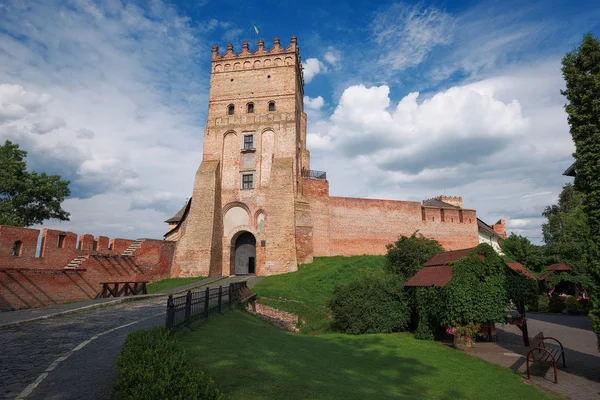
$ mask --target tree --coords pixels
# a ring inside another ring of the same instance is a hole
[[[530,242],[528,238],[512,233],[509,237],[501,241],[501,247],[508,260],[521,263],[530,269],[538,272],[542,270],[546,265],[543,248],[535,245]]]
[[[404,282],[416,274],[431,257],[436,254],[444,251],[439,242],[433,239],[429,239],[416,232],[409,237],[403,236],[394,244],[387,244],[386,264],[385,269],[387,273],[392,273],[401,277]]]
[[[591,236],[590,247],[590,264],[588,268],[596,283],[596,287],[600,287],[600,112],[600,41],[589,33],[584,36],[581,46],[566,54],[562,61],[562,71],[566,84],[566,90],[560,92],[566,97],[568,102],[565,108],[568,115],[571,135],[575,144],[575,188],[583,195],[583,210],[587,216]],[[598,337],[598,345],[600,349],[600,294],[595,290],[591,295],[590,319],[592,326]]]
[[[546,244],[545,249],[547,264],[556,263],[565,263],[581,274],[587,274],[589,265],[590,231],[587,216],[584,211],[582,203],[582,196],[572,184],[567,184],[563,188],[557,205],[547,206],[542,215],[547,218],[547,222],[542,225],[543,240]]]
[[[26,151],[19,150],[19,146],[7,140],[4,145],[0,145],[0,225],[23,226],[29,226],[41,223],[47,219],[69,220],[69,213],[61,209],[61,204],[70,193],[68,186],[69,181],[61,180],[60,175],[48,175],[44,173],[28,172],[26,168]]]

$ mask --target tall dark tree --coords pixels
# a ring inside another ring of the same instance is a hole
[[[588,220],[583,208],[582,201],[583,196],[575,188],[572,184],[566,184],[559,196],[558,204],[546,207],[542,215],[548,219],[542,226],[543,239],[546,244],[545,249],[547,264],[558,263],[565,263],[581,274],[587,274],[590,264],[589,256],[591,243]]]
[[[28,172],[25,160],[27,153],[19,149],[18,145],[7,140],[4,145],[0,145],[0,225],[21,226],[25,227],[41,223],[47,219],[69,220],[69,213],[62,209],[61,204],[70,193],[68,186],[69,181],[61,180],[60,175],[48,175],[44,173]]]
[[[568,120],[572,137],[575,144],[575,187],[583,196],[583,209],[587,215],[591,238],[589,270],[598,287],[600,287],[600,41],[591,34],[585,34],[581,46],[566,54],[562,61],[562,68],[563,76],[566,82],[566,89],[561,93],[567,98],[568,102],[565,108],[568,115]],[[594,330],[598,336],[598,345],[600,349],[600,296],[598,291],[593,291],[591,299],[590,321]]]

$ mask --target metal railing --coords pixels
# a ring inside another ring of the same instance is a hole
[[[317,179],[326,180],[326,172],[324,171],[309,170],[303,169],[302,172],[302,177],[306,178]]]
[[[188,291],[185,295],[174,297],[170,295],[167,301],[166,328],[172,330],[183,325],[188,326],[194,321],[206,318],[212,313],[216,313],[221,314],[226,307],[231,310],[234,304],[240,302],[242,294],[248,290],[245,282],[235,282],[226,287],[210,288],[197,292]]]

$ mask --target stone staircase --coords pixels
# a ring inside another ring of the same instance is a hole
[[[82,255],[78,256],[70,262],[69,263],[65,268],[70,269],[75,269],[79,267],[80,267],[82,262],[90,256],[88,255]]]
[[[140,247],[144,240],[142,239],[137,239],[121,254],[124,256],[131,256],[135,250],[136,250]]]

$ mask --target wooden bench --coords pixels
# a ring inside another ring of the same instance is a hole
[[[533,363],[549,365],[553,365],[554,371],[554,383],[558,383],[557,378],[557,363],[560,359],[562,357],[564,367],[566,367],[565,355],[563,346],[557,339],[550,337],[545,337],[543,332],[539,332],[532,340],[530,343],[530,349],[527,355],[527,371],[528,379],[530,379],[530,370],[529,363]],[[548,347],[546,343],[547,340],[555,341],[560,348],[554,347]]]
[[[148,281],[143,281],[139,282],[100,282],[103,286],[99,296],[99,298],[120,297],[121,295],[125,296],[143,294],[147,294],[147,286]]]

